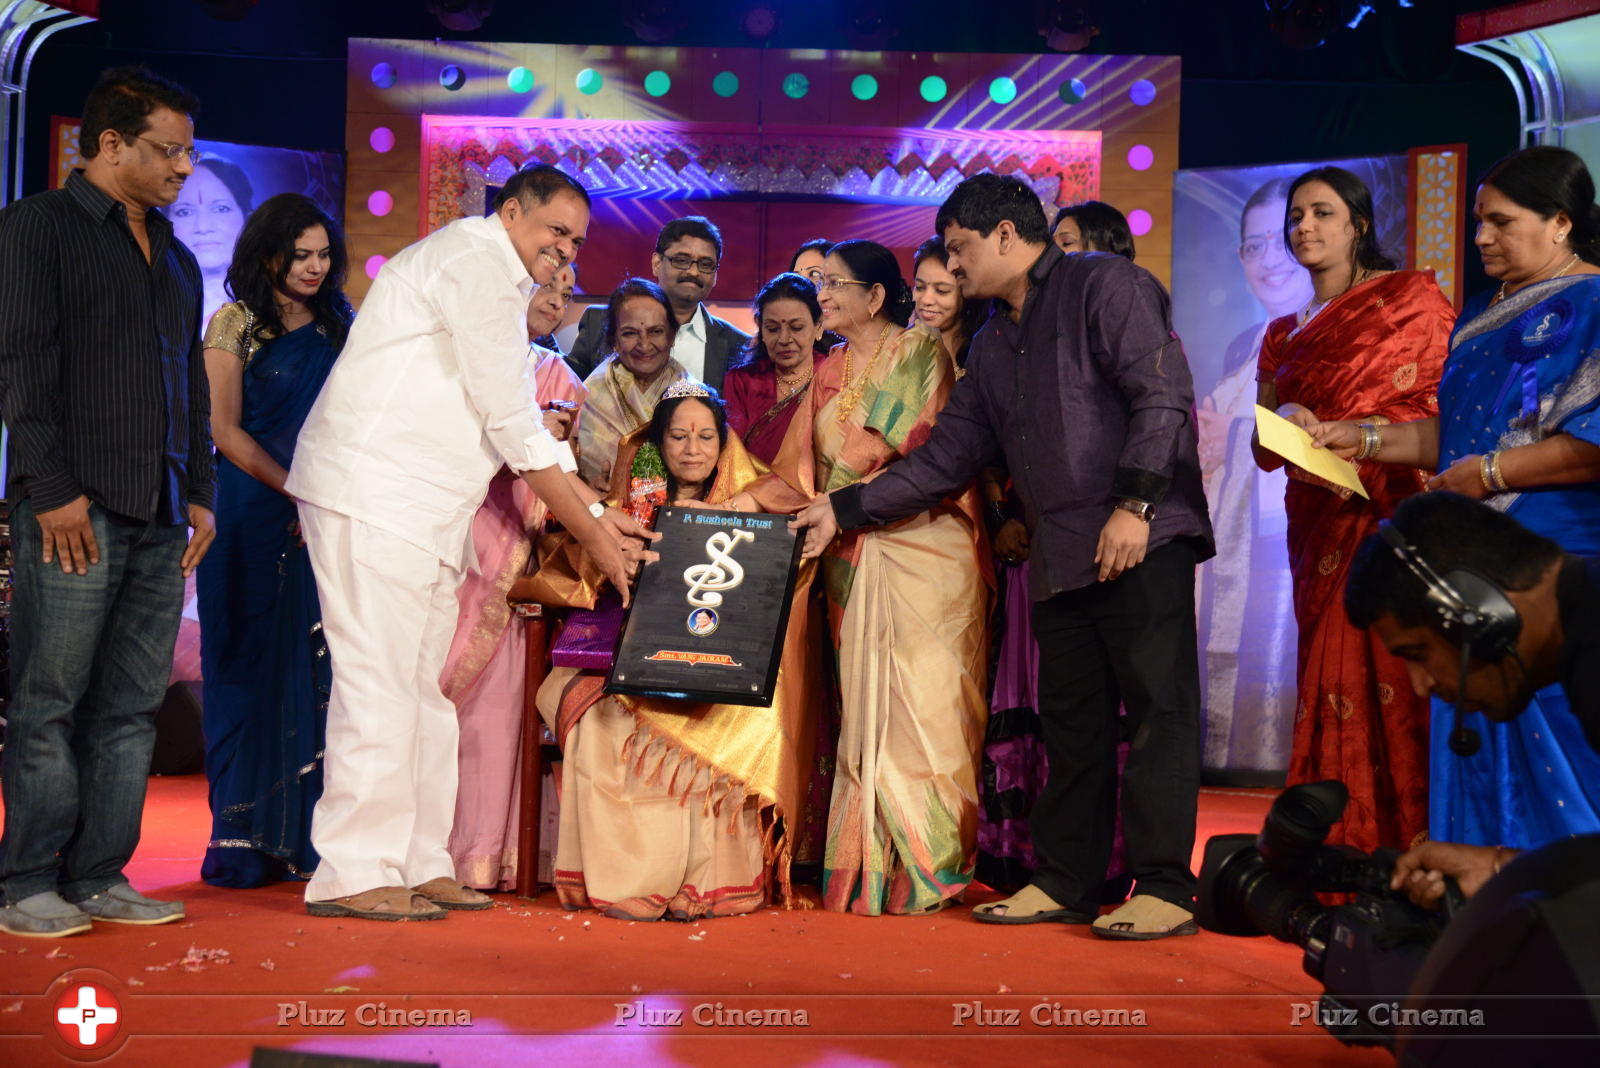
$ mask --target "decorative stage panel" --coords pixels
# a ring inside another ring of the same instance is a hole
[[[347,225],[355,265],[351,294],[358,299],[385,257],[452,218],[484,210],[486,192],[529,158],[545,159],[579,177],[607,206],[580,263],[583,290],[596,294],[621,263],[645,271],[634,245],[646,222],[698,210],[749,234],[739,202],[757,200],[753,246],[731,240],[715,299],[746,301],[771,269],[787,266],[791,236],[869,237],[904,251],[929,235],[936,205],[961,178],[986,168],[1016,174],[1038,192],[1047,209],[1097,196],[1126,211],[1138,235],[1139,263],[1170,280],[1172,176],[1177,157],[1180,64],[1174,57],[862,52],[807,50],[636,48],[354,39],[349,44]],[[639,224],[618,230],[621,216]]]

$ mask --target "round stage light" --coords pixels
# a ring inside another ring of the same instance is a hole
[[[1062,102],[1071,105],[1081,103],[1087,98],[1087,86],[1083,81],[1077,78],[1071,78],[1061,83],[1058,89],[1058,95]]]
[[[1135,209],[1127,214],[1130,231],[1136,236],[1143,236],[1149,233],[1153,227],[1153,219],[1150,213],[1143,209]]]
[[[998,104],[1009,104],[1016,99],[1018,92],[1017,85],[1011,77],[1001,76],[992,80],[989,86],[989,95],[992,101]]]
[[[718,96],[726,98],[735,95],[739,88],[739,77],[732,71],[722,71],[715,76],[712,83],[713,90]]]
[[[395,67],[387,62],[381,62],[374,65],[370,71],[370,80],[377,87],[381,89],[387,89],[392,87],[396,84],[398,76]]]
[[[1152,82],[1146,79],[1140,79],[1131,85],[1128,92],[1129,98],[1135,105],[1143,107],[1153,102],[1157,94],[1156,88]]]
[[[396,141],[395,135],[391,129],[385,126],[380,126],[373,129],[369,137],[369,144],[374,151],[380,154],[387,153],[394,148]]]
[[[366,275],[370,279],[375,279],[383,266],[387,261],[387,257],[380,254],[369,257],[365,262],[364,267]]]
[[[803,73],[795,72],[786,75],[782,82],[782,92],[789,98],[798,100],[803,98],[809,93],[809,78]]]
[[[930,75],[922,80],[920,87],[921,98],[926,102],[935,103],[942,101],[948,93],[948,85],[942,77],[935,75]]]
[[[877,79],[871,74],[864,73],[858,75],[852,80],[851,87],[852,95],[857,99],[863,101],[869,101],[877,95],[878,89]]]
[[[394,206],[394,201],[391,194],[383,190],[378,190],[368,195],[367,204],[369,212],[375,217],[383,217],[390,213]]]
[[[513,92],[521,94],[530,92],[535,84],[535,78],[530,69],[524,66],[518,66],[513,68],[508,72],[507,79],[508,88]]]
[[[601,90],[603,83],[603,76],[597,71],[591,68],[585,68],[579,72],[575,80],[577,90],[586,95],[593,95]]]
[[[643,83],[646,93],[653,97],[661,97],[671,90],[672,82],[671,77],[667,72],[658,69],[650,71],[645,77]]]
[[[453,64],[448,64],[441,68],[439,75],[439,83],[445,89],[452,92],[459,91],[466,83],[467,78],[466,74],[460,66]]]
[[[1153,151],[1148,145],[1138,144],[1129,149],[1127,156],[1127,161],[1130,168],[1137,171],[1146,171],[1153,165],[1154,157]]]

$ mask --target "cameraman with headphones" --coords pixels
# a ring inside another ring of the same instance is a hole
[[[1476,732],[1460,725],[1462,711],[1479,711],[1500,723],[1520,715],[1537,689],[1561,682],[1590,747],[1600,754],[1600,560],[1575,557],[1490,506],[1455,494],[1438,492],[1409,498],[1359,548],[1346,585],[1345,608],[1354,626],[1370,629],[1394,655],[1406,661],[1417,693],[1433,693],[1456,706],[1457,725],[1449,740],[1452,751],[1470,757],[1481,743]],[[1428,841],[1399,857],[1390,886],[1424,907],[1439,907],[1448,875],[1468,898],[1517,854],[1509,848]]]

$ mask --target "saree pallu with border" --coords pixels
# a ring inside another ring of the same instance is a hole
[[[1419,470],[1363,461],[1359,473],[1371,496],[1367,500],[1291,468],[1285,498],[1298,644],[1298,691],[1288,783],[1339,779],[1350,789],[1350,804],[1329,840],[1368,851],[1380,847],[1405,849],[1425,830],[1428,799],[1426,744],[1428,704],[1414,694],[1407,669],[1372,633],[1352,627],[1343,611],[1343,591],[1356,546],[1406,497],[1423,490],[1427,475]],[[1293,315],[1270,324],[1259,361],[1262,380],[1276,382],[1278,403],[1297,402],[1325,420],[1376,417],[1395,423],[1427,418],[1437,412],[1436,390],[1455,313],[1427,272],[1397,271],[1356,286],[1330,302],[1300,330]]]
[[[884,527],[842,534],[821,559],[841,691],[841,724],[824,862],[824,907],[868,915],[930,911],[959,898],[974,875],[978,822],[977,770],[988,712],[986,681],[992,567],[975,488],[929,511]],[[816,492],[828,492],[862,480],[924,443],[949,395],[957,369],[934,332],[918,326],[899,335],[878,366],[856,368],[870,377],[855,403],[843,392],[844,359],[836,352],[818,371],[774,465],[776,475],[751,490],[770,511],[796,507]]]
[[[308,877],[319,861],[310,839],[311,814],[322,790],[322,761],[328,697],[332,681],[315,582],[293,501],[219,456],[215,539],[196,572],[203,670],[205,761],[213,823],[201,873],[204,882],[224,887],[254,887],[288,876]],[[243,370],[240,426],[282,467],[290,466],[298,433],[333,364],[337,352],[315,325],[308,325],[262,344]]]
[[[635,920],[731,915],[753,911],[770,902],[794,904],[789,872],[821,697],[821,655],[807,605],[814,564],[806,563],[799,574],[773,701],[769,707],[695,703],[603,694],[605,676],[557,667],[539,692],[539,709],[562,745],[561,810],[555,883],[562,905]],[[574,539],[565,534],[542,547],[537,596],[545,602],[591,607],[605,581]],[[731,431],[704,503],[720,507],[766,472]],[[643,444],[643,431],[623,439],[608,500],[621,507],[640,491],[653,496],[654,482],[632,478],[633,461]]]
[[[457,628],[440,681],[443,694],[456,704],[460,728],[459,779],[454,822],[448,845],[460,882],[481,889],[512,889],[518,864],[516,845],[520,811],[520,743],[526,675],[524,627],[513,625],[507,594],[518,577],[526,571],[532,555],[532,542],[545,522],[546,507],[519,476],[504,468],[494,478],[471,526],[477,567],[467,574],[458,593],[459,612]],[[582,404],[587,391],[559,354],[535,348],[535,395],[541,403],[559,399]]]
[[[1440,470],[1464,456],[1531,444],[1561,432],[1600,446],[1600,276],[1574,276],[1530,285],[1491,307],[1488,293],[1473,299],[1464,311],[1440,387]],[[1483,741],[1472,757],[1459,757],[1447,747],[1456,716],[1450,704],[1435,700],[1430,767],[1433,775],[1430,832],[1435,839],[1530,849],[1570,835],[1600,833],[1600,758],[1590,746],[1560,684],[1538,690],[1527,708],[1509,723],[1493,723],[1477,711],[1460,717]],[[1600,483],[1522,488],[1489,497],[1486,502],[1576,555],[1600,555]]]

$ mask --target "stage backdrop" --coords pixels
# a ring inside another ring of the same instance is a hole
[[[1207,770],[1228,772],[1243,780],[1280,774],[1287,766],[1296,702],[1297,639],[1286,551],[1283,472],[1261,473],[1249,448],[1256,395],[1256,359],[1267,322],[1301,309],[1312,296],[1310,276],[1294,259],[1283,240],[1287,185],[1296,175],[1322,162],[1336,163],[1358,174],[1372,191],[1380,246],[1404,266],[1431,269],[1448,296],[1459,304],[1464,149],[1450,146],[1415,150],[1407,155],[1178,172],[1175,181],[1173,290],[1175,323],[1196,379],[1202,469],[1218,547],[1217,557],[1201,568],[1197,590],[1204,708],[1204,759]]]
[[[710,302],[743,306],[804,239],[867,237],[898,250],[909,275],[909,251],[929,235],[937,204],[963,177],[986,170],[1017,175],[1038,192],[1047,211],[1090,196],[1109,200],[1128,213],[1139,238],[1140,262],[1169,281],[1171,180],[1177,154],[1180,62],[1174,57],[997,55],[758,49],[637,48],[352,39],[349,46],[347,215],[353,256],[370,278],[397,250],[447,221],[484,210],[486,193],[529,158],[549,162],[582,179],[598,202],[579,270],[582,290],[603,295],[626,273],[647,273],[655,232],[665,218],[705,213],[727,234],[724,264]]]

